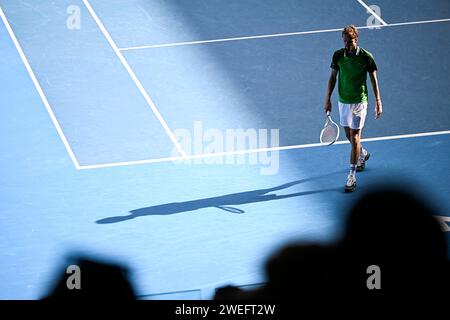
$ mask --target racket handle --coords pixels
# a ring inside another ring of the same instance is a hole
[[[326,114],[328,116],[330,116],[330,111],[327,111]]]

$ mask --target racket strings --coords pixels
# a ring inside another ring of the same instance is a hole
[[[338,130],[337,126],[333,124],[329,124],[322,130],[321,137],[321,142],[324,143],[330,143],[336,140],[338,136]]]

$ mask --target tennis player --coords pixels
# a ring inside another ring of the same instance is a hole
[[[350,166],[350,170],[345,187],[345,192],[353,192],[356,187],[356,171],[362,171],[365,167],[365,162],[370,158],[370,153],[362,147],[360,141],[361,135],[361,131],[364,126],[367,110],[368,93],[366,81],[367,77],[367,73],[369,73],[374,94],[376,99],[375,112],[375,118],[379,119],[382,112],[382,105],[376,72],[377,68],[375,61],[371,53],[364,49],[358,46],[358,29],[353,25],[349,25],[343,29],[342,36],[345,47],[334,52],[331,65],[331,74],[329,79],[325,107],[325,112],[331,111],[332,107],[331,102],[331,98],[336,82],[337,75],[339,78],[338,88],[339,98],[339,103],[340,125],[344,128],[346,136],[351,145]]]

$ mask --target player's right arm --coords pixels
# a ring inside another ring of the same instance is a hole
[[[331,73],[328,81],[328,85],[326,98],[325,105],[325,112],[331,112],[332,107],[331,102],[331,97],[336,83],[337,75],[338,70],[331,68]]]

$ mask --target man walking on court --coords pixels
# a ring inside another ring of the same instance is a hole
[[[325,112],[331,112],[332,107],[331,102],[331,98],[336,82],[337,75],[339,78],[338,88],[339,98],[339,103],[340,125],[344,128],[346,136],[351,145],[350,164],[350,173],[348,176],[345,191],[350,192],[354,191],[356,187],[356,171],[362,171],[365,167],[365,162],[370,158],[370,153],[362,147],[360,141],[361,131],[364,126],[367,110],[368,93],[366,81],[368,72],[369,73],[376,101],[375,110],[375,119],[381,118],[382,108],[381,100],[376,73],[377,67],[374,59],[371,53],[364,49],[358,46],[358,31],[353,24],[344,28],[342,35],[345,47],[334,52],[331,65],[331,74],[329,79],[325,107]]]

